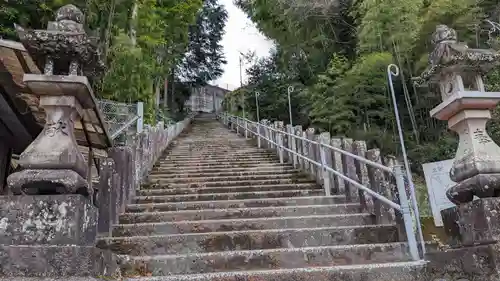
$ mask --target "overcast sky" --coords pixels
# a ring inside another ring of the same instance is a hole
[[[267,56],[272,46],[272,42],[269,40],[259,32],[253,23],[246,15],[246,14],[232,3],[233,0],[219,0],[226,8],[228,12],[228,19],[225,29],[226,33],[222,41],[226,58],[228,62],[224,67],[224,73],[222,77],[213,83],[225,88],[229,87],[230,90],[239,87],[240,83],[239,70],[239,52],[247,53],[249,51],[255,51],[257,56],[260,57]],[[243,70],[243,81],[246,81],[246,74]]]

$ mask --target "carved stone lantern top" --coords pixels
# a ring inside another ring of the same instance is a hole
[[[444,25],[438,25],[432,37],[431,43],[435,46],[429,57],[429,65],[419,78],[413,78],[416,85],[420,86],[438,83],[442,80],[442,77],[451,74],[457,74],[463,76],[469,76],[482,75],[486,73],[496,66],[500,64],[500,53],[492,49],[478,49],[470,48],[464,43],[458,42],[457,33],[454,29]]]
[[[56,13],[56,21],[52,21],[48,23],[47,30],[28,30],[16,25],[17,32],[22,43],[39,68],[44,70],[44,74],[51,75],[82,75],[93,77],[98,77],[103,73],[104,65],[100,58],[100,52],[98,42],[98,38],[88,36],[85,31],[84,27],[85,17],[82,11],[73,5],[67,5],[60,8]]]

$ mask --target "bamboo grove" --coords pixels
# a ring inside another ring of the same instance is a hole
[[[252,60],[248,73],[249,77],[248,84],[234,93],[225,101],[226,106],[237,100],[243,100],[236,109],[241,113],[243,106],[254,119],[256,110],[254,93],[259,91],[260,118],[288,121],[287,87],[292,84],[295,89],[292,96],[293,123],[338,135],[367,140],[370,147],[377,147],[388,153],[399,155],[399,146],[394,115],[387,80],[386,67],[393,62],[401,68],[401,74],[395,81],[398,103],[413,171],[421,172],[421,163],[452,158],[456,150],[457,136],[448,130],[446,123],[429,117],[429,110],[441,102],[435,88],[416,89],[411,82],[411,78],[418,75],[427,65],[428,54],[431,49],[430,37],[437,24],[446,24],[456,29],[460,40],[468,43],[469,47],[484,47],[490,27],[484,20],[499,21],[500,4],[492,0],[250,0],[236,0],[237,4],[255,23],[262,33],[274,41],[275,47],[269,57]],[[499,119],[494,119],[488,126],[496,142],[500,141]],[[487,80],[488,88],[493,89],[500,87],[500,75],[494,71]]]

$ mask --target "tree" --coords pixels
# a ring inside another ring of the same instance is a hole
[[[203,6],[196,18],[196,23],[189,27],[189,40],[188,49],[184,56],[182,64],[179,65],[181,76],[193,85],[203,85],[208,82],[219,78],[223,73],[222,66],[226,63],[221,42],[224,32],[225,25],[228,15],[224,7],[215,0],[204,0]]]

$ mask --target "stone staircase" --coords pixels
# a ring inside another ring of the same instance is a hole
[[[321,186],[288,164],[280,164],[274,154],[263,149],[259,149],[243,138],[229,131],[208,115],[195,120],[190,132],[183,134],[169,151],[156,165],[149,179],[149,184],[142,187],[134,204],[129,205],[125,213],[121,215],[119,224],[114,226],[113,237],[100,239],[99,247],[111,249],[121,256],[124,280],[135,281],[216,281],[324,281],[328,280],[357,281],[407,281],[418,280],[423,263],[411,261],[406,243],[402,243],[395,225],[374,225],[372,215],[361,212],[359,203],[348,203],[342,194],[326,197]]]

